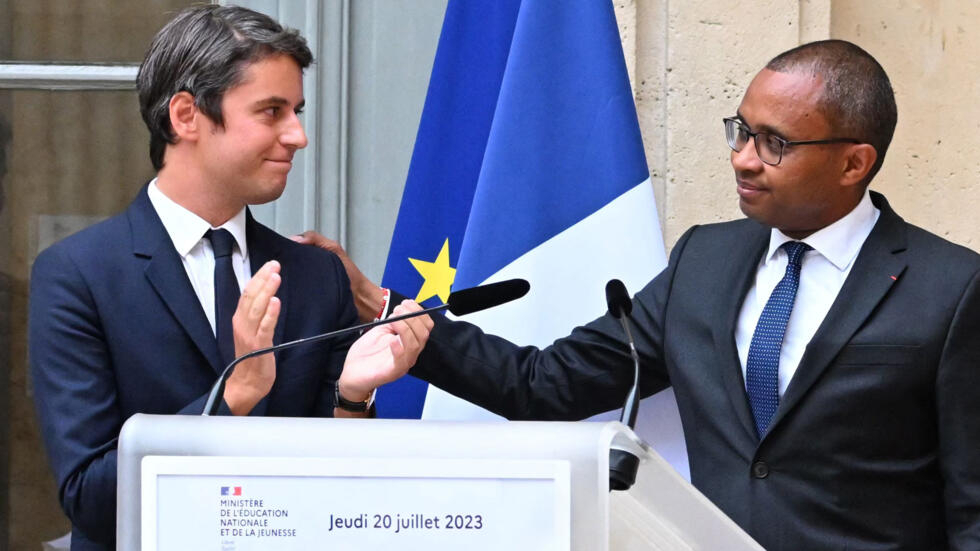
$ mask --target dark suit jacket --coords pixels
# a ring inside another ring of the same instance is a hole
[[[881,215],[829,313],[810,342],[764,439],[756,437],[734,339],[737,316],[769,238],[769,230],[750,219],[692,228],[674,246],[668,267],[633,298],[633,332],[641,359],[644,396],[672,384],[682,418],[694,485],[767,549],[980,549],[980,256],[908,224],[895,214],[881,195],[872,194]],[[621,327],[607,314],[543,350],[517,347],[464,323],[438,323],[412,374],[511,419],[574,419],[621,406],[633,373]]]
[[[223,368],[213,333],[172,242],[148,199],[145,186],[127,211],[57,243],[40,254],[33,265],[30,302],[30,352],[36,407],[64,510],[73,523],[72,549],[114,549],[116,498],[116,440],[122,425],[133,413],[200,414],[210,386]],[[282,283],[277,295],[283,304],[273,341],[279,343],[352,325],[357,321],[348,279],[338,258],[324,250],[291,242],[248,217],[246,234],[253,273],[269,259],[281,262]],[[332,383],[340,375],[349,341],[293,348],[277,355],[277,376],[272,391],[251,413],[281,416],[330,416],[333,408]]]

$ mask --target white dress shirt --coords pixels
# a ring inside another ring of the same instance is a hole
[[[214,255],[210,240],[203,238],[208,229],[215,229],[206,221],[166,196],[158,187],[155,179],[148,185],[148,195],[152,205],[163,224],[181,258],[185,271],[209,321],[213,332],[215,332]],[[241,291],[251,276],[251,269],[249,265],[245,226],[246,217],[244,209],[219,227],[229,231],[235,240],[232,256],[232,263]]]
[[[803,256],[800,280],[794,305],[786,330],[780,355],[778,375],[779,396],[784,394],[797,368],[807,346],[837,297],[863,244],[880,216],[880,212],[872,203],[870,193],[866,190],[863,198],[853,210],[841,219],[801,240],[813,248]],[[743,302],[736,328],[735,336],[744,382],[748,354],[753,334],[762,311],[775,287],[784,276],[789,256],[780,246],[793,239],[774,228],[771,233],[768,251],[759,264],[754,282]]]

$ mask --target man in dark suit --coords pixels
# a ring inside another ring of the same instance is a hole
[[[155,38],[139,71],[138,82],[141,110],[151,134],[150,153],[158,176],[143,188],[126,212],[59,242],[41,253],[34,264],[31,283],[30,350],[36,407],[64,510],[73,523],[72,549],[114,549],[116,496],[116,444],[121,425],[135,412],[200,414],[209,388],[230,360],[250,351],[352,325],[356,314],[344,269],[336,256],[292,242],[251,219],[246,205],[269,202],[282,194],[294,152],[308,143],[298,116],[303,104],[302,71],[313,59],[304,39],[265,16],[245,9],[210,5],[183,10]],[[223,395],[223,410],[237,415],[315,416],[366,416],[373,389],[386,380],[378,374],[408,370],[425,342],[431,320],[418,318],[371,331],[352,345],[350,340],[294,349],[241,362],[232,372]]]
[[[845,41],[824,41],[801,46],[775,57],[751,82],[735,116],[724,120],[740,207],[749,219],[690,228],[675,245],[667,268],[633,298],[632,317],[644,396],[672,385],[684,426],[693,484],[767,549],[980,549],[980,255],[904,222],[881,195],[867,189],[881,165],[898,119],[892,89],[884,70],[868,53]],[[510,419],[577,419],[621,405],[634,374],[621,326],[608,313],[543,350],[517,346],[461,322],[438,322],[412,374]],[[377,293],[356,269],[350,271],[356,294]]]

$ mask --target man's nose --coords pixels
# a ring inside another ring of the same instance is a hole
[[[737,171],[757,172],[763,169],[764,164],[758,154],[755,144],[755,138],[750,135],[749,139],[741,149],[740,151],[736,151],[732,150],[730,159],[734,170]]]
[[[293,149],[300,149],[305,148],[308,144],[308,139],[306,135],[301,121],[298,115],[294,113],[285,124],[280,140],[282,144]]]

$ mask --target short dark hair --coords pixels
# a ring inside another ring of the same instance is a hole
[[[866,178],[865,184],[870,183],[882,165],[888,147],[892,139],[897,121],[897,108],[890,80],[882,67],[873,56],[855,44],[842,40],[824,40],[801,45],[774,57],[765,68],[777,72],[804,72],[822,77],[824,84],[824,91],[820,106],[837,137],[855,138],[873,146],[878,154],[876,162]]]
[[[139,69],[137,81],[141,114],[150,132],[150,156],[155,170],[162,169],[166,145],[176,143],[169,115],[169,101],[176,94],[184,90],[194,96],[196,106],[219,126],[223,123],[221,104],[225,92],[240,83],[247,66],[272,55],[281,54],[290,55],[303,70],[313,62],[313,56],[305,40],[296,30],[284,28],[268,16],[245,8],[234,6],[201,5],[184,9],[156,34]]]

